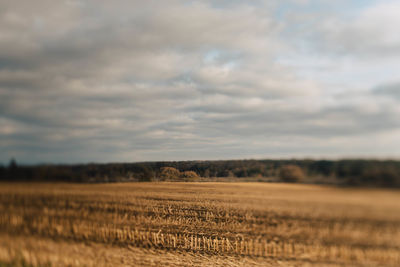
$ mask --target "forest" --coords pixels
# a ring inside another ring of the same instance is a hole
[[[317,181],[322,184],[326,181],[335,181],[339,184],[353,186],[394,187],[400,187],[400,161],[390,160],[271,160],[232,160],[210,161],[190,161],[156,162],[93,164],[57,165],[46,164],[30,166],[18,164],[16,160],[12,159],[7,166],[0,166],[0,180],[7,181],[35,181],[92,183],[142,181],[194,181],[206,178],[213,178],[217,181],[221,178],[233,178],[238,180],[246,178],[258,178],[263,182],[262,178],[271,178],[271,181],[304,182]]]

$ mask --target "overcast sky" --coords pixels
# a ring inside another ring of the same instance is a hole
[[[7,163],[12,156],[22,163],[125,162],[139,161],[262,158],[326,158],[353,157],[400,158],[400,1],[396,0],[258,0],[254,1],[220,0],[191,1],[185,0],[68,1],[44,0],[1,0],[0,5],[0,162]]]

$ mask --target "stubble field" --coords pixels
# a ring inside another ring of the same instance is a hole
[[[400,192],[392,190],[364,189],[352,189],[310,185],[251,183],[141,183],[95,184],[1,183],[0,188],[0,262],[4,264],[43,266],[206,266],[400,266]]]

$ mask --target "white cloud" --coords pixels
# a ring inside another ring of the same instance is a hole
[[[397,25],[400,25],[400,17],[398,16],[400,9],[400,3],[397,1],[382,1],[365,8],[353,17],[348,18],[338,17],[332,17],[322,22],[319,30],[321,35],[324,39],[324,44],[327,50],[363,57],[369,57],[400,56],[400,37]]]

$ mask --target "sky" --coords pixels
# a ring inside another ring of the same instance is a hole
[[[400,158],[400,1],[386,0],[256,0],[252,1],[226,0],[191,1],[187,0],[117,0],[113,1],[47,0],[0,0],[0,162],[7,164],[11,157],[25,164],[50,163],[106,162],[282,158]]]

